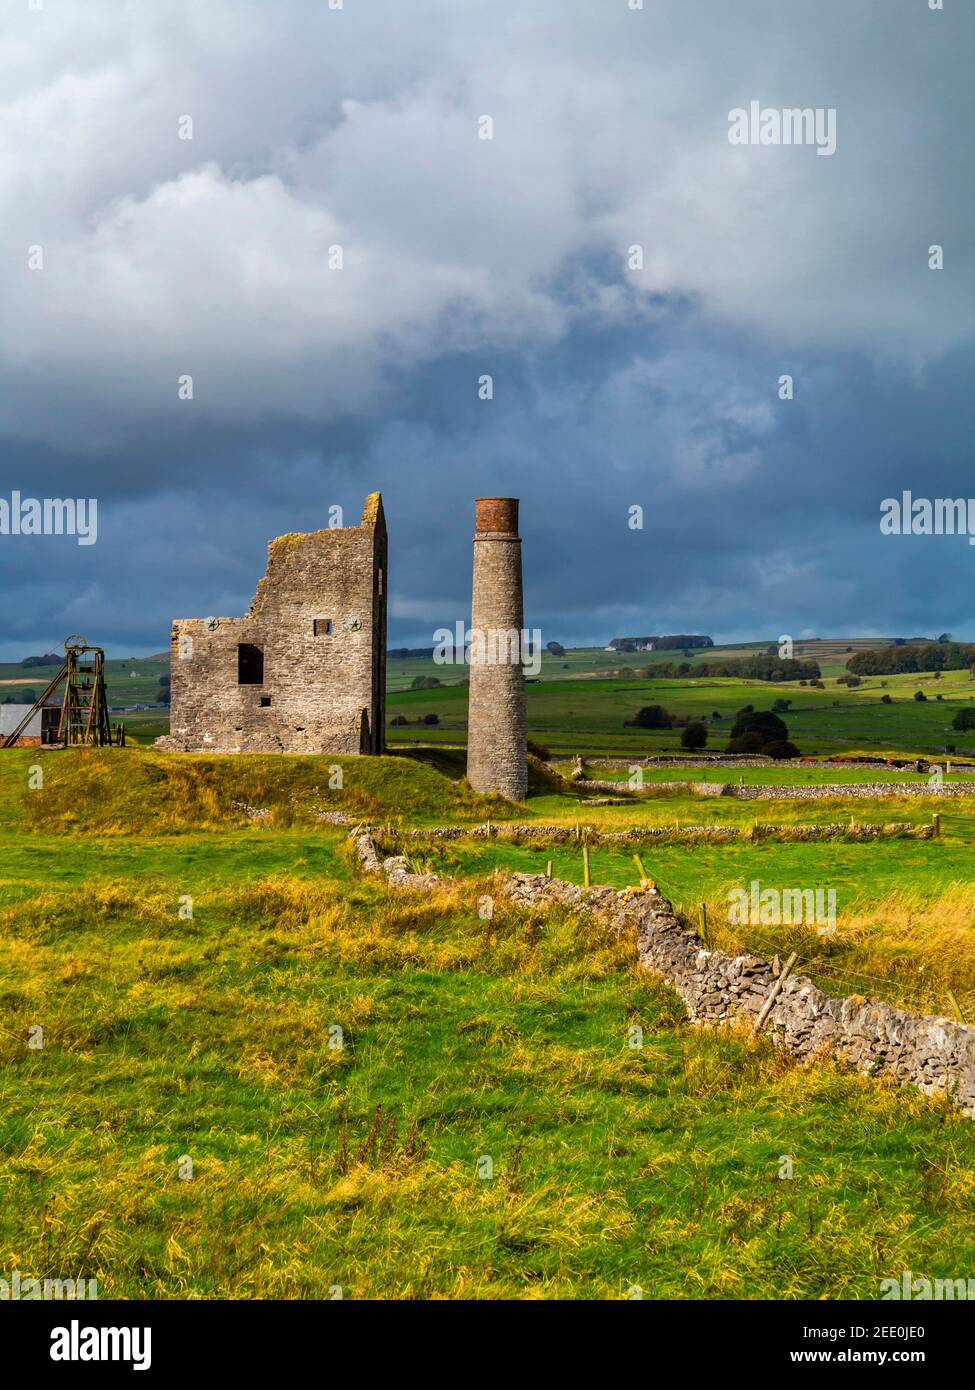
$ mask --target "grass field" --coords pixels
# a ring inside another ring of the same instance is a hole
[[[680,653],[619,653],[592,648],[567,650],[563,657],[542,656],[539,678],[527,684],[529,735],[557,755],[573,753],[638,755],[680,749],[680,730],[643,730],[627,726],[643,705],[660,704],[675,715],[707,722],[710,752],[724,749],[737,711],[746,705],[769,709],[777,698],[791,701],[784,716],[792,739],[805,754],[894,749],[944,756],[951,745],[959,756],[975,755],[975,732],[959,733],[950,728],[955,713],[975,703],[975,684],[967,671],[863,678],[862,686],[851,689],[835,681],[844,668],[841,659],[823,664],[825,688],[721,678],[651,679],[621,674],[680,657]],[[386,729],[392,749],[430,743],[459,748],[466,744],[467,706],[466,666],[439,666],[429,658],[389,659],[387,718],[405,717],[408,725]],[[107,662],[109,704],[129,706],[154,702],[169,660],[164,656]],[[0,698],[39,695],[56,668],[25,672],[17,665],[0,666]],[[166,709],[127,712],[124,719],[131,742],[146,747],[170,728]],[[690,660],[731,658],[763,649],[767,644],[750,644],[696,652]],[[440,679],[445,684],[433,690],[408,689],[417,677]],[[421,721],[434,714],[440,723],[430,726]]]
[[[477,840],[404,844],[413,861],[449,877],[443,889],[418,898],[361,878],[334,813],[375,823],[390,850],[402,829],[525,821],[598,827],[869,821],[943,822],[940,840],[796,842],[747,838],[726,846],[667,842],[591,849],[595,883],[634,884],[633,848],[689,921],[706,902],[711,940],[730,950],[799,951],[801,968],[825,987],[947,1013],[949,992],[975,1017],[975,808],[948,798],[740,802],[653,791],[657,780],[854,781],[878,777],[866,768],[645,769],[646,794],[603,806],[536,765],[525,806],[472,794],[463,779],[467,690],[463,687],[393,695],[390,711],[439,712],[445,726],[391,730],[414,743],[389,758],[159,755],[149,744],[166,726],[153,711],[132,720],[127,750],[5,751],[0,762],[0,1238],[9,1266],[46,1275],[98,1277],[102,1297],[318,1297],[433,1298],[623,1298],[637,1285],[651,1298],[876,1298],[881,1280],[906,1268],[938,1277],[975,1259],[975,1129],[947,1104],[865,1080],[830,1062],[800,1068],[762,1039],[691,1028],[675,994],[637,969],[634,942],[564,914],[517,910],[501,898],[499,873],[545,868],[580,883],[580,847]],[[724,739],[736,708],[785,696],[816,734],[798,737],[804,750],[936,751],[938,724],[969,699],[967,676],[924,684],[946,699],[913,702],[919,678],[887,678],[895,705],[879,706],[879,688],[808,690],[730,681],[648,681],[595,676],[580,663],[567,679],[528,686],[531,730],[552,747],[638,753],[676,747],[677,737],[622,729],[642,703],[663,703],[677,713],[723,713],[711,745]],[[731,926],[727,893],[756,879],[764,886],[830,886],[837,894],[838,932],[827,940],[808,928]],[[642,1050],[626,1046],[633,1022],[645,1029]],[[792,1156],[794,1179],[779,1180],[781,1155]],[[485,894],[497,904],[490,922],[478,915]]]
[[[688,1029],[672,994],[636,972],[631,947],[573,921],[498,913],[489,934],[462,893],[415,903],[376,889],[282,877],[201,893],[192,923],[175,921],[170,881],[103,888],[82,905],[50,895],[19,918],[5,991],[2,1241],[19,1269],[85,1270],[106,1297],[324,1297],[338,1284],[347,1298],[623,1298],[637,1284],[651,1297],[871,1298],[892,1269],[942,1270],[946,1248],[965,1267],[975,1256],[972,1128],[941,1106],[865,1083],[830,1066],[800,1071],[765,1043]],[[46,1023],[43,1051],[26,1051],[22,1030],[39,1019]],[[642,1051],[626,1047],[626,1029],[638,1021],[647,1033]],[[793,1157],[794,1179],[778,1181],[781,1154]]]
[[[106,682],[109,704],[113,706],[129,706],[155,702],[160,685],[160,676],[169,673],[169,654],[165,653],[145,658],[110,659],[105,662]],[[0,701],[12,696],[18,702],[32,702],[42,696],[45,688],[58,673],[59,663],[25,669],[18,663],[0,663]],[[36,655],[47,655],[45,651]]]
[[[595,676],[610,676],[621,670],[636,670],[666,662],[688,662],[692,665],[764,654],[777,645],[777,639],[770,639],[692,649],[686,654],[679,650],[627,653],[598,648],[567,648],[562,656],[554,656],[547,651],[541,652],[539,676],[543,680],[577,679]],[[834,677],[841,674],[853,652],[881,645],[876,639],[865,640],[852,638],[829,641],[796,641],[794,651],[797,658],[807,657],[816,660],[824,677]],[[459,668],[436,666],[430,657],[390,658],[388,665],[389,688],[398,692],[407,688],[416,676],[439,676],[446,685],[462,678],[465,672]]]
[[[477,914],[482,894],[496,892],[492,871],[540,857],[515,846],[447,845],[440,866],[459,876],[456,884],[421,898],[362,880],[345,850],[343,829],[316,819],[323,804],[402,823],[498,819],[503,806],[465,791],[450,756],[393,760],[171,758],[137,751],[46,755],[44,789],[27,790],[31,749],[6,754],[0,784],[0,978],[3,1105],[0,1115],[0,1242],[17,1269],[99,1278],[101,1297],[324,1297],[337,1285],[348,1298],[623,1298],[637,1285],[651,1298],[876,1298],[881,1280],[904,1269],[938,1275],[975,1261],[975,1130],[947,1105],[864,1080],[830,1063],[801,1069],[763,1040],[691,1029],[675,996],[636,968],[634,945],[594,923],[497,904],[490,923]],[[864,902],[921,882],[942,891],[967,872],[975,825],[948,809],[944,842],[654,848],[652,870],[677,900],[712,899],[734,877],[829,875]],[[516,813],[523,818],[580,815],[577,797],[548,790]],[[673,816],[674,805],[583,808],[587,819]],[[632,866],[601,848],[593,856],[597,881],[632,881]],[[557,870],[578,878],[578,853],[549,849]],[[328,766],[344,766],[344,787],[328,789]],[[627,1047],[627,1028],[644,1027],[643,1049]],[[781,1155],[792,1156],[794,1178],[779,1180]],[[26,1045],[34,1025],[43,1027],[43,1048]]]
[[[705,903],[711,943],[734,954],[745,949],[766,957],[798,951],[802,969],[830,994],[860,994],[918,1012],[953,1015],[950,990],[969,1018],[975,1018],[975,887],[970,866],[975,819],[968,817],[947,842],[915,841],[792,843],[773,840],[716,845],[650,842],[625,846],[597,845],[589,849],[592,882],[621,888],[639,881],[632,854],[637,852],[657,886],[697,928],[701,921],[699,905]],[[583,884],[582,850],[567,844],[454,841],[428,844],[406,841],[401,846],[418,869],[479,878],[497,872],[545,873],[548,861],[556,878]],[[753,879],[765,887],[813,886],[832,890],[836,894],[837,930],[834,937],[820,937],[811,925],[728,925],[729,893],[734,889],[748,890]]]
[[[529,736],[556,753],[648,753],[680,749],[680,730],[642,730],[625,727],[643,705],[661,704],[674,715],[708,720],[709,750],[724,749],[737,711],[747,705],[766,710],[779,698],[792,702],[784,716],[791,737],[803,754],[834,753],[853,748],[882,750],[897,749],[944,755],[946,745],[953,745],[959,756],[975,753],[975,735],[951,730],[953,715],[975,702],[975,685],[967,672],[948,672],[936,680],[932,674],[865,678],[861,686],[851,689],[827,680],[824,690],[790,684],[718,679],[666,679],[655,681],[617,677],[540,680],[527,686]],[[411,722],[405,727],[387,729],[391,747],[429,740],[462,746],[466,739],[467,688],[453,684],[440,689],[392,693],[388,701],[388,716],[402,715]],[[436,714],[440,724],[432,728],[419,724],[429,714]],[[913,698],[918,690],[927,697],[921,703]]]

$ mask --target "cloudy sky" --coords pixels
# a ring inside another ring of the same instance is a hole
[[[273,534],[322,527],[336,504],[355,522],[367,491],[382,489],[390,527],[391,644],[421,645],[468,613],[474,496],[521,496],[528,622],[563,643],[600,643],[619,633],[699,630],[730,641],[753,636],[952,633],[975,641],[975,552],[962,537],[881,536],[879,503],[890,495],[975,496],[973,80],[975,8],[968,0],[816,0],[554,0],[257,0],[4,0],[0,48],[0,496],[98,498],[98,544],[55,536],[0,536],[0,659],[18,659],[80,630],[118,656],[164,650],[172,617],[244,612]],[[729,143],[729,111],[760,106],[836,109],[836,148]],[[944,269],[929,269],[929,246],[944,246]],[[794,378],[794,400],[779,397],[782,375]],[[645,509],[642,531],[628,525],[632,506]],[[482,376],[493,378],[493,400],[478,398]]]

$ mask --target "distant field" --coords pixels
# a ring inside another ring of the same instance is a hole
[[[159,676],[170,673],[168,654],[138,659],[118,659],[106,661],[106,684],[110,705],[125,705],[154,703],[160,685]],[[58,664],[24,670],[19,664],[0,663],[0,701],[13,694],[20,703],[32,692],[31,701],[40,697],[46,687],[57,674]]]
[[[728,660],[763,654],[773,642],[748,643],[693,650],[686,657],[681,650],[628,653],[595,648],[567,649],[564,656],[556,657],[544,651],[537,678],[544,681],[575,680],[597,677],[610,678],[620,671],[641,669],[666,662],[689,662],[693,665],[702,661]],[[438,677],[446,686],[460,683],[468,674],[466,666],[436,664],[431,657],[389,658],[387,665],[387,687],[390,692],[406,691],[416,677]],[[825,674],[842,674],[850,653],[831,651],[822,667]]]
[[[546,681],[576,680],[600,676],[608,677],[620,669],[636,669],[667,660],[685,660],[681,652],[619,653],[597,648],[567,649],[564,656],[556,657],[545,651],[541,656],[539,678]],[[407,689],[416,677],[437,677],[447,686],[456,685],[466,679],[468,672],[466,665],[439,665],[430,657],[390,658],[387,663],[387,690],[398,693]]]
[[[823,690],[798,685],[721,679],[667,679],[655,681],[612,678],[530,682],[527,688],[529,735],[554,752],[643,753],[680,750],[680,729],[645,731],[624,727],[643,705],[660,704],[675,715],[708,720],[709,750],[723,750],[737,710],[748,704],[767,710],[777,698],[789,699],[792,707],[783,715],[791,737],[805,754],[837,752],[849,748],[944,753],[946,744],[954,744],[957,755],[975,752],[975,732],[958,733],[949,728],[955,713],[975,700],[975,685],[966,671],[943,673],[939,680],[930,674],[863,678],[862,686],[850,689],[828,679]],[[403,714],[414,724],[388,730],[389,745],[432,741],[462,744],[466,741],[467,687],[453,686],[431,691],[402,691],[389,696],[388,716]],[[440,725],[416,727],[415,722],[434,712]],[[912,698],[918,689],[927,696],[923,703]],[[890,695],[892,704],[881,703],[884,694]]]
[[[680,657],[680,653],[621,654],[597,649],[572,649],[563,658],[544,654],[539,678],[527,684],[529,735],[556,754],[582,753],[635,755],[679,749],[680,730],[648,731],[625,727],[642,705],[661,704],[675,715],[706,720],[711,752],[724,748],[737,710],[748,703],[766,709],[778,698],[792,702],[785,716],[790,736],[804,754],[837,752],[852,748],[942,754],[953,743],[957,754],[975,753],[975,732],[960,735],[949,728],[955,712],[975,701],[975,684],[967,671],[865,678],[852,690],[835,682],[843,662],[824,663],[825,688],[720,678],[647,679],[618,674]],[[462,746],[466,743],[467,667],[437,665],[428,657],[388,661],[388,719],[402,714],[411,722],[405,727],[386,730],[390,747],[427,743]],[[107,662],[109,700],[112,705],[146,704],[154,700],[169,663],[163,657]],[[0,697],[39,695],[56,669],[23,672],[10,664],[0,667],[0,679],[14,683],[0,686]],[[147,744],[168,730],[168,711],[150,710],[126,714],[124,721],[135,743]],[[697,652],[692,660],[740,656],[768,645],[755,643]],[[414,691],[408,688],[417,677],[436,678],[446,683],[434,690]],[[418,723],[431,713],[439,717],[437,726]],[[924,703],[912,699],[917,690],[926,694]],[[861,646],[881,639],[858,639]]]

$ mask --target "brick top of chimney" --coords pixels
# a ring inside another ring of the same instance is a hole
[[[475,533],[496,533],[518,535],[519,499],[515,498],[476,498],[475,503]]]

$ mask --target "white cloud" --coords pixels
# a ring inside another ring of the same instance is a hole
[[[271,5],[222,0],[151,7],[79,0],[7,16],[0,61],[10,73],[2,109],[0,197],[5,289],[0,316],[0,366],[6,380],[0,429],[83,448],[114,443],[192,410],[198,420],[239,424],[282,416],[324,421],[381,406],[389,377],[450,349],[499,349],[558,338],[578,316],[628,325],[642,296],[685,296],[706,320],[790,348],[866,349],[923,363],[972,333],[963,232],[971,201],[951,167],[951,100],[943,124],[915,107],[925,79],[950,76],[959,21],[938,42],[911,4],[890,0],[881,19],[832,0],[773,27],[758,0],[658,3],[639,13],[580,0],[541,6],[529,14],[481,0],[349,2],[341,12],[287,0]],[[727,141],[727,111],[755,97],[769,104],[837,106],[839,147],[831,160],[805,148],[732,148]],[[948,245],[948,271],[926,270],[929,242]],[[627,246],[645,245],[645,270],[622,270]],[[176,401],[176,378],[194,375],[193,405]],[[45,270],[27,270],[27,246],[44,246]],[[476,119],[491,114],[495,140],[477,140]],[[176,139],[180,115],[193,116],[195,140]],[[903,90],[905,55],[916,59],[914,92]],[[345,269],[328,270],[328,247],[343,245]]]

